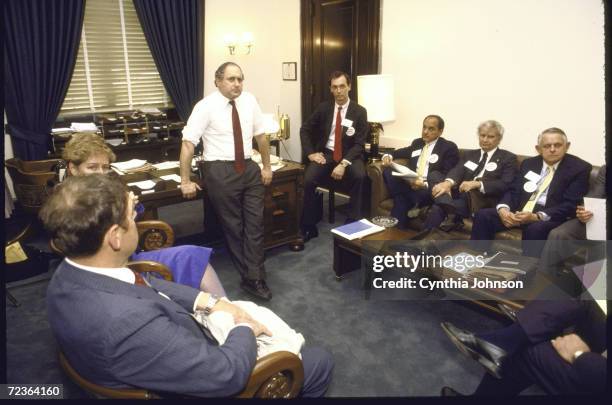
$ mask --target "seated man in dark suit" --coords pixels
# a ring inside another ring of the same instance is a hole
[[[346,181],[350,188],[350,212],[347,222],[360,219],[362,215],[363,203],[363,188],[366,175],[363,160],[363,151],[369,129],[366,109],[350,99],[351,81],[347,73],[335,70],[330,77],[330,91],[335,101],[326,101],[320,104],[309,118],[303,124],[300,130],[302,152],[309,159],[304,178],[304,198],[302,222],[301,226],[305,241],[318,236],[315,217],[316,207],[315,189],[326,175],[336,180]]]
[[[510,189],[500,201],[496,208],[486,208],[475,213],[471,236],[474,248],[484,251],[488,249],[497,232],[507,228],[522,227],[523,253],[528,256],[538,257],[543,247],[535,241],[545,241],[550,231],[575,215],[576,208],[587,191],[589,175],[592,165],[579,158],[567,153],[570,144],[565,133],[559,128],[550,128],[543,131],[538,137],[537,149],[539,156],[525,159],[522,163],[518,174]]]
[[[498,147],[503,137],[504,129],[500,123],[493,120],[482,122],[478,127],[479,149],[465,151],[459,163],[449,171],[446,179],[433,187],[432,192],[435,202],[428,214],[427,222],[435,227],[441,225],[446,214],[439,203],[450,204],[455,207],[455,214],[451,214],[446,222],[447,228],[443,226],[444,230],[448,230],[461,223],[463,218],[470,217],[469,192],[477,193],[475,197],[482,203],[479,208],[494,207],[512,183],[517,171],[516,155]]]
[[[442,324],[443,329],[460,350],[483,365],[487,371],[473,395],[517,395],[532,384],[537,384],[550,394],[585,394],[602,393],[606,390],[607,360],[606,314],[594,300],[562,300],[558,301],[534,300],[517,313],[517,322],[509,326],[495,331],[476,335],[471,332],[457,328],[448,322]],[[461,395],[450,387],[444,387],[441,395],[454,396]],[[563,334],[568,328],[575,328],[573,333]]]
[[[54,243],[66,256],[55,272],[47,290],[47,305],[49,321],[59,346],[74,369],[86,379],[102,386],[113,388],[138,387],[155,391],[198,396],[226,396],[238,393],[244,388],[256,362],[257,355],[256,336],[270,333],[267,328],[251,318],[246,312],[226,300],[188,286],[153,278],[148,281],[124,266],[137,245],[138,235],[135,222],[134,197],[118,179],[100,174],[71,177],[57,187],[40,212],[40,216]],[[330,353],[316,348],[303,348],[301,352],[305,378],[302,395],[321,396],[330,382],[333,363]],[[224,311],[232,314],[235,323],[223,345],[218,345],[209,331],[193,318],[194,311],[209,313]]]
[[[586,223],[594,219],[592,212],[586,210],[583,205],[578,205],[576,209],[576,217],[565,222],[555,228],[549,233],[548,238],[541,255],[541,261],[540,270],[546,272],[551,275],[554,274],[563,260],[575,253],[578,248],[586,246],[582,243],[577,244],[570,242],[575,240],[582,241],[586,239]],[[594,184],[586,197],[599,198],[606,198],[606,165],[603,165],[599,170]]]
[[[421,138],[414,139],[410,146],[396,150],[391,155],[385,154],[382,158],[383,166],[387,166],[383,171],[383,177],[394,203],[391,215],[399,220],[399,227],[405,227],[408,221],[407,216],[413,216],[416,208],[431,205],[434,201],[432,194],[433,187],[446,178],[448,173],[459,161],[458,149],[456,144],[441,137],[444,129],[444,120],[436,115],[430,115],[424,118]],[[409,159],[407,167],[418,174],[418,177],[406,180],[392,175],[392,170],[389,166],[393,160],[399,158]],[[451,204],[440,201],[440,205],[448,213],[454,213],[454,208]],[[426,221],[424,228],[430,229],[438,225]]]

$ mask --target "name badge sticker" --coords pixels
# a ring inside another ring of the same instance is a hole
[[[420,149],[418,150],[416,150],[412,152],[411,157],[416,157],[420,155],[422,150]]]
[[[353,136],[355,134],[355,130],[354,127],[349,127],[346,132],[346,135],[349,136]]]
[[[537,183],[535,182],[529,181],[524,184],[524,190],[529,193],[533,193],[537,188]]]
[[[471,171],[473,171],[477,168],[477,164],[471,161],[466,161],[464,165],[465,167]]]
[[[490,162],[485,165],[485,170],[491,172],[496,170],[497,169],[497,165],[496,162]]]
[[[535,182],[536,183],[539,181],[540,177],[540,175],[532,171],[527,172],[524,177],[531,182]]]
[[[439,157],[438,156],[437,154],[431,154],[428,160],[429,160],[430,164],[431,162],[432,164],[437,162]]]
[[[352,127],[353,123],[353,121],[345,118],[341,121],[341,125],[347,127]]]

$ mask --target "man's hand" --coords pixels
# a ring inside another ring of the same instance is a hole
[[[574,354],[578,351],[586,352],[590,352],[590,348],[588,346],[578,335],[574,334],[570,334],[564,336],[558,337],[552,340],[551,341],[552,345],[560,356],[567,362],[571,364],[574,362]]]
[[[439,183],[435,185],[432,189],[432,198],[436,198],[444,194],[451,194],[451,190],[452,186],[450,181],[445,180],[445,181]]]
[[[261,170],[261,175],[262,181],[264,185],[265,186],[269,185],[272,181],[273,173],[270,167],[266,168],[265,165]]]
[[[481,185],[480,181],[473,180],[475,181],[465,181],[460,184],[459,189],[460,192],[468,192],[475,189],[479,189]]]
[[[583,223],[587,223],[589,221],[593,218],[593,214],[591,211],[587,211],[584,206],[578,205],[576,211],[576,215],[579,221]]]
[[[390,166],[393,160],[393,157],[390,155],[386,155],[382,157],[382,165],[385,166]]]
[[[408,179],[409,184],[412,190],[418,190],[426,188],[426,186],[424,180],[420,178],[415,178],[417,179]]]
[[[255,336],[258,336],[263,333],[269,336],[273,336],[271,332],[267,327],[255,320],[245,311],[234,304],[223,300],[220,300],[212,307],[211,312],[221,311],[229,313],[232,315],[236,324],[241,323],[246,323],[250,325],[253,329]]]
[[[342,179],[345,172],[345,166],[341,164],[338,164],[334,169],[331,174],[331,177],[336,180],[340,180]]]
[[[197,190],[201,190],[201,187],[196,183],[191,181],[183,183],[183,181],[180,186],[183,197],[183,198],[190,199],[194,198],[196,196]]]
[[[498,210],[498,214],[503,224],[506,228],[511,228],[519,225],[519,223],[515,217],[515,213],[514,215],[508,208],[503,207]]]
[[[529,212],[517,212],[514,216],[516,220],[517,221],[521,224],[527,224],[539,221],[540,220],[536,213]]]
[[[326,160],[322,152],[317,152],[309,155],[308,154],[308,159],[311,161],[322,165],[326,163]]]

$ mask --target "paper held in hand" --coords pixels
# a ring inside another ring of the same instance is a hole
[[[392,175],[395,176],[403,177],[408,178],[418,178],[419,176],[418,174],[407,167],[396,163],[391,161],[391,165],[393,169]]]
[[[335,234],[343,237],[349,240],[360,238],[379,232],[384,231],[385,228],[374,224],[366,219],[362,219],[362,220],[354,222],[332,229],[331,232]]]

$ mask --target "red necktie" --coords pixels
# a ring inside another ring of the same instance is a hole
[[[236,172],[240,174],[244,172],[245,168],[245,164],[243,142],[242,134],[238,112],[234,100],[232,100],[229,102],[232,106],[232,122],[234,141],[234,148],[235,156],[234,167]]]
[[[142,285],[147,286],[146,282],[145,282],[143,277],[140,272],[134,271],[133,272],[135,276],[135,284],[138,285]]]
[[[341,117],[341,113],[342,107],[339,105],[336,117],[335,128],[334,146],[333,157],[334,161],[339,162],[342,157],[342,137],[341,122],[342,118]]]

